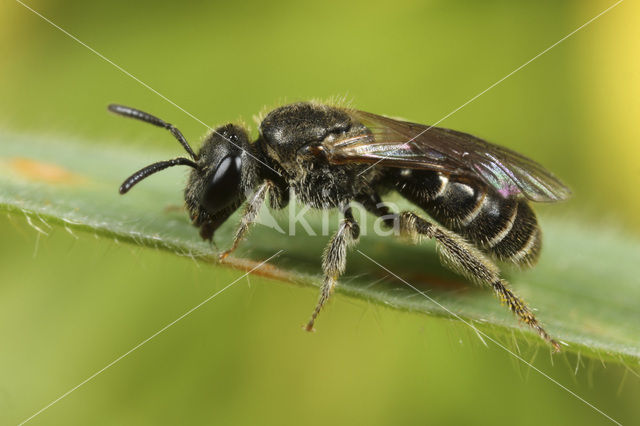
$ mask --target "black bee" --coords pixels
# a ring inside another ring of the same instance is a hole
[[[401,121],[357,110],[306,102],[287,105],[271,111],[261,122],[259,139],[251,143],[245,129],[232,124],[220,127],[208,135],[198,153],[194,152],[178,129],[154,116],[129,107],[110,105],[108,110],[168,129],[182,145],[191,158],[179,158],[150,165],[133,174],[120,187],[121,195],[149,175],[174,165],[186,165],[193,168],[184,193],[188,211],[203,240],[211,240],[216,229],[246,201],[246,207],[231,247],[219,256],[224,258],[235,249],[256,217],[268,194],[271,208],[280,209],[288,204],[290,188],[302,203],[318,209],[338,208],[345,218],[331,239],[323,257],[324,280],[319,301],[305,329],[311,330],[318,315],[345,269],[347,249],[359,238],[359,226],[352,214],[351,203],[358,202],[389,226],[414,239],[424,236],[435,239],[446,264],[472,280],[491,286],[500,299],[523,321],[533,328],[558,351],[559,346],[542,327],[524,301],[513,293],[490,258],[530,267],[537,261],[541,247],[541,232],[529,201],[552,202],[567,199],[571,192],[559,180],[537,163],[517,153],[462,132]],[[381,201],[381,194],[396,191],[426,212],[438,225],[412,212],[393,212]]]

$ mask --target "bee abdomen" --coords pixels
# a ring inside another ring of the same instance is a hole
[[[537,261],[541,248],[541,234],[535,214],[526,200],[522,199],[518,199],[513,207],[505,210],[503,214],[509,218],[507,222],[490,230],[487,230],[487,234],[492,234],[490,238],[480,243],[481,248],[500,260],[509,261],[519,265],[533,265]],[[497,194],[492,197],[499,197]]]
[[[423,209],[432,217],[444,226],[461,235],[485,252],[500,260],[512,262],[519,265],[531,265],[535,263],[539,255],[541,247],[541,235],[535,214],[525,199],[505,198],[491,188],[480,185],[474,185],[431,172],[414,173],[408,181],[401,179],[396,188],[403,195]]]

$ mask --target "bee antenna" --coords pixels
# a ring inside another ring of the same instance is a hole
[[[119,189],[120,194],[125,194],[135,185],[142,180],[151,175],[164,169],[178,165],[186,165],[197,169],[198,167],[196,163],[189,159],[183,157],[180,157],[166,161],[163,161],[151,164],[139,170],[133,174],[123,182]]]
[[[179,142],[190,156],[193,159],[197,161],[198,157],[184,137],[183,135],[177,128],[161,119],[150,114],[137,109],[116,104],[110,104],[107,109],[114,113],[127,117],[146,122],[169,130],[172,134]]]

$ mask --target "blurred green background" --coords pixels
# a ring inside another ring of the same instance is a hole
[[[604,417],[495,346],[484,347],[465,326],[452,321],[398,312],[337,296],[323,316],[320,332],[310,335],[298,329],[316,300],[316,292],[250,276],[34,419],[33,424],[426,424],[524,424],[609,423]],[[432,124],[615,2],[416,2],[193,2],[189,3],[33,1],[26,3],[212,127],[239,118],[252,125],[252,115],[283,102],[344,96],[360,109]],[[0,218],[0,339],[0,423],[13,424],[26,418],[242,274],[162,253],[56,229],[42,238],[18,216]],[[569,183],[576,195],[568,204],[539,207],[544,213],[585,220],[593,225],[584,232],[596,232],[599,225],[639,234],[640,131],[636,123],[640,113],[640,6],[627,0],[441,123],[501,143],[535,158]],[[81,140],[85,143],[135,145],[175,155],[175,142],[145,126],[127,126],[104,112],[110,101],[139,107],[174,123],[194,143],[207,129],[17,3],[8,0],[0,5],[0,127],[12,131]],[[546,351],[525,352],[528,360],[623,424],[638,422],[640,381],[632,366],[606,364],[565,354],[549,359]]]

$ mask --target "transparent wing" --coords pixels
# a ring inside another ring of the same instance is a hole
[[[494,187],[505,197],[521,194],[532,201],[549,202],[564,200],[570,196],[570,190],[556,177],[536,162],[508,149],[487,142],[471,135],[457,131],[401,121],[361,111],[349,111],[353,118],[364,125],[369,130],[358,136],[324,142],[323,147],[330,162],[337,163],[377,163],[381,166],[432,170],[482,181]]]

